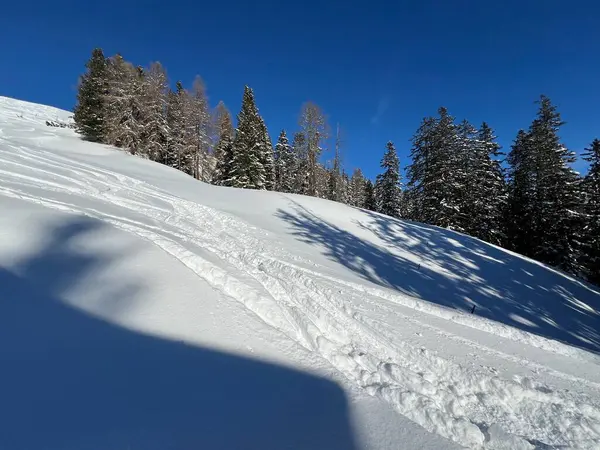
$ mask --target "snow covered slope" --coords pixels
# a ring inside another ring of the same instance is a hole
[[[176,171],[105,146],[83,142],[72,130],[45,126],[45,120],[69,121],[69,112],[0,97],[0,411],[0,449],[213,448],[310,449],[395,448],[484,448],[497,449],[600,448],[600,294],[597,289],[538,263],[469,237],[433,227],[402,221],[323,200],[279,193],[236,190],[206,185]]]

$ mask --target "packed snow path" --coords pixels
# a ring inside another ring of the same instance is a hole
[[[600,357],[593,352],[600,349],[600,295],[596,289],[542,265],[465,236],[427,226],[403,222],[323,200],[274,193],[241,191],[205,185],[173,170],[103,146],[81,142],[72,130],[44,126],[44,120],[67,119],[64,112],[1,98],[0,135],[0,195],[57,210],[96,218],[153,242],[223,294],[242,303],[266,323],[324,359],[344,375],[348,382],[389,403],[395,410],[430,431],[471,448],[600,448]],[[476,314],[470,314],[471,305],[476,305]]]

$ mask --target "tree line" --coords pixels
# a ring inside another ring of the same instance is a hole
[[[595,139],[582,155],[590,167],[584,178],[572,169],[576,156],[561,143],[559,130],[563,123],[556,108],[546,96],[539,97],[537,114],[528,129],[519,130],[507,156],[503,153],[492,128],[485,121],[477,128],[465,120],[459,122],[442,106],[436,116],[424,118],[411,140],[411,162],[406,168],[406,183],[402,179],[399,160],[394,144],[388,141],[381,163],[382,171],[372,183],[358,167],[349,175],[342,166],[340,129],[336,130],[333,159],[326,164],[322,162],[323,150],[331,134],[327,118],[319,106],[309,101],[301,107],[297,130],[290,136],[283,129],[273,147],[265,122],[258,111],[252,89],[246,85],[235,127],[230,112],[222,102],[211,110],[202,80],[198,77],[189,91],[179,81],[170,89],[165,69],[157,62],[147,68],[137,67],[117,55],[106,58],[101,49],[95,49],[80,80],[74,119],[79,132],[88,140],[116,146],[182,171],[200,180],[218,185],[252,189],[262,189],[321,197],[395,217],[413,220],[458,231],[517,252],[600,284],[600,140]]]

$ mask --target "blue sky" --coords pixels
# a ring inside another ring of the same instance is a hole
[[[107,55],[119,52],[136,64],[145,65],[156,59],[165,65],[172,81],[180,79],[188,86],[197,73],[205,79],[212,105],[223,99],[235,116],[239,110],[244,83],[254,88],[258,106],[274,139],[282,127],[294,131],[300,106],[306,99],[318,103],[329,116],[333,128],[338,121],[344,132],[344,157],[347,170],[360,165],[368,176],[375,177],[387,140],[395,141],[403,166],[409,163],[410,138],[424,116],[433,115],[442,104],[459,120],[466,118],[476,125],[484,120],[494,127],[506,151],[519,128],[526,128],[536,113],[534,102],[543,92],[557,104],[566,124],[561,132],[564,143],[578,152],[600,134],[600,5],[597,1],[511,0],[490,2],[465,0],[365,1],[352,2],[305,0],[301,2],[269,1],[196,1],[142,2],[106,0],[102,2],[36,0],[4,4],[0,16],[0,94],[69,109],[74,105],[77,79],[93,47],[102,47]],[[582,170],[585,166],[581,161],[576,168]]]

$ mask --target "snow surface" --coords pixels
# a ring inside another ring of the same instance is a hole
[[[171,169],[105,146],[84,142],[70,129],[45,126],[45,121],[69,122],[69,112],[0,97],[0,334],[0,449],[187,449],[192,448],[303,449],[476,448],[503,449],[600,448],[600,295],[598,289],[539,263],[463,235],[425,225],[398,220],[332,202],[302,196],[209,186]]]

